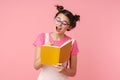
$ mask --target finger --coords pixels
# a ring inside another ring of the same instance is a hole
[[[61,65],[60,66],[64,64],[60,63],[57,65]]]

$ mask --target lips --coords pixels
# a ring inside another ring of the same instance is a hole
[[[56,31],[59,32],[63,29],[62,28],[57,26],[56,27]]]

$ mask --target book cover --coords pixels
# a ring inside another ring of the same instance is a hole
[[[64,43],[64,44],[59,47],[58,46],[54,46],[44,45],[40,47],[41,49],[40,53],[41,59],[41,64],[54,65],[58,63],[63,63],[69,59],[70,55],[70,53],[72,45],[72,40],[70,40]]]

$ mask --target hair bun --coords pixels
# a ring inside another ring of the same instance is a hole
[[[64,8],[63,6],[56,5],[58,11],[62,11]]]
[[[79,21],[80,20],[80,16],[79,15],[75,15],[74,18],[75,21]]]

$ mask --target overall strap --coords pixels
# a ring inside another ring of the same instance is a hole
[[[76,39],[72,39],[72,46],[74,44],[75,40]]]
[[[68,41],[72,41],[72,46],[74,44],[75,40],[76,39],[71,39],[69,40],[68,40],[64,43],[70,42]]]
[[[45,33],[45,43],[49,42],[49,33]]]

